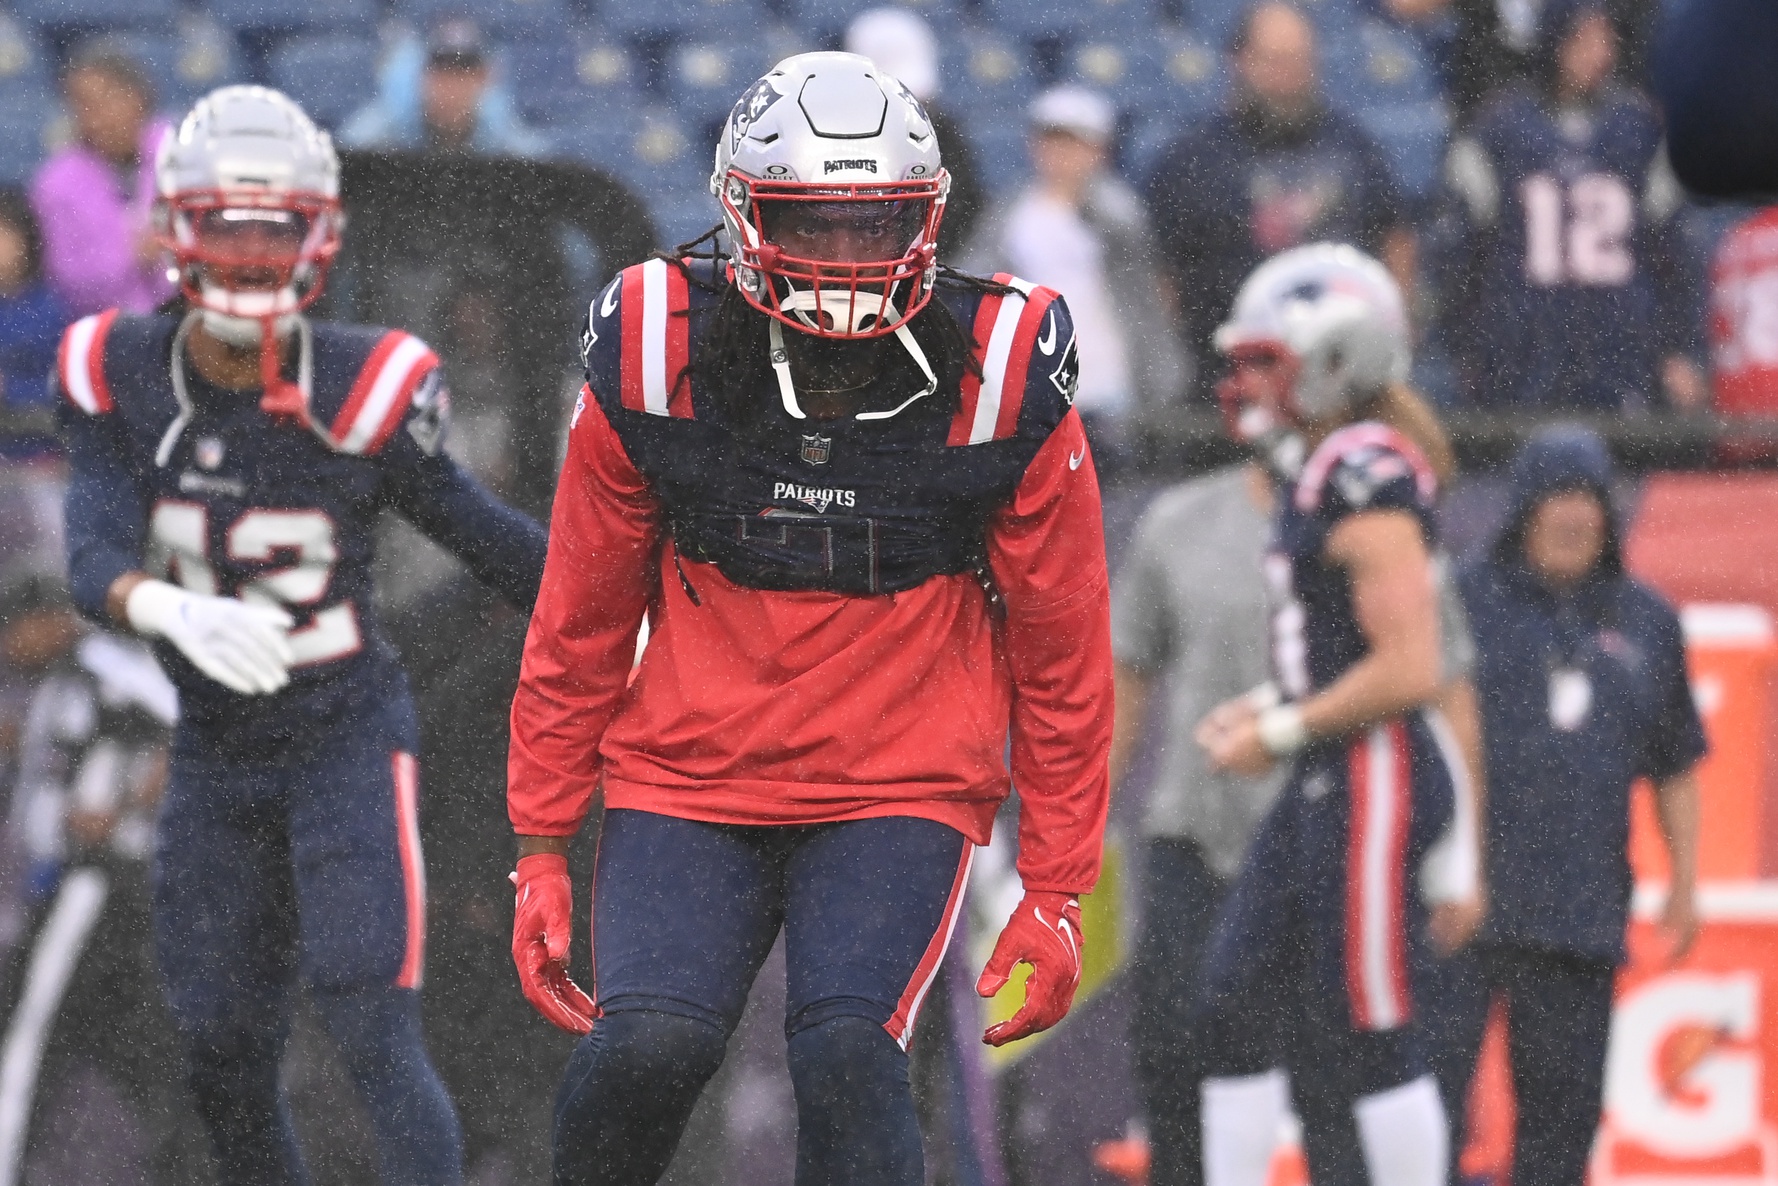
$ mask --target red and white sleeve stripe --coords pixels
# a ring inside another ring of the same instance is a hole
[[[440,364],[436,355],[423,341],[399,330],[392,330],[380,340],[361,370],[346,401],[329,429],[341,452],[368,456],[378,451],[400,425],[423,378]]]
[[[65,331],[58,350],[57,375],[62,392],[67,399],[89,415],[109,413],[114,407],[103,367],[103,354],[108,333],[118,314],[116,308],[76,320]]]
[[[946,442],[951,445],[977,444],[1014,436],[1025,392],[1030,356],[1046,313],[1058,294],[1003,272],[992,279],[1017,290],[1011,294],[985,296],[977,307],[973,335],[982,375],[966,374],[962,383],[961,404]]]

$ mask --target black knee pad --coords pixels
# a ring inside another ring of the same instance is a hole
[[[817,1099],[821,1094],[868,1084],[907,1085],[907,1055],[881,1025],[861,1017],[837,1016],[791,1034],[788,1044],[789,1068],[800,1098],[807,1090]]]
[[[726,1035],[711,1022],[651,1011],[609,1013],[596,1021],[594,1039],[603,1047],[602,1066],[616,1077],[633,1080],[690,1079],[701,1085],[718,1070],[726,1051]]]

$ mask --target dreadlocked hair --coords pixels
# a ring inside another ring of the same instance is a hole
[[[733,258],[717,240],[724,227],[719,223],[704,234],[654,256],[677,268],[690,284],[721,295],[708,330],[699,342],[687,368],[674,380],[675,393],[681,383],[694,382],[713,402],[725,423],[738,430],[761,424],[761,410],[770,406],[759,398],[761,380],[771,372],[767,317],[747,302],[726,274]],[[959,406],[964,375],[983,376],[970,335],[944,303],[933,298],[907,325],[939,380],[931,406],[953,415]],[[1018,292],[1015,288],[939,265],[935,288],[1002,296]],[[888,366],[912,365],[900,350],[884,354]],[[692,267],[693,261],[710,261],[710,270]]]

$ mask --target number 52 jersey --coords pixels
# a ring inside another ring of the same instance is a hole
[[[312,322],[311,427],[273,419],[260,409],[260,391],[230,391],[210,386],[188,364],[181,369],[190,406],[183,410],[173,382],[173,349],[178,316],[127,316],[111,311],[77,321],[65,332],[55,369],[70,468],[66,513],[71,591],[84,614],[103,620],[107,591],[120,575],[139,568],[191,591],[279,604],[296,620],[289,639],[295,658],[290,685],[270,697],[242,697],[202,675],[169,644],[156,647],[182,699],[179,750],[259,762],[299,756],[406,691],[405,676],[373,617],[371,572],[375,527],[387,506],[463,560],[474,575],[528,613],[536,597],[546,548],[545,534],[533,520],[500,504],[441,451],[450,405],[435,355],[422,341],[398,330]]]

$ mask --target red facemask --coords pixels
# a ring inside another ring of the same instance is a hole
[[[741,286],[742,295],[756,308],[802,332],[837,339],[876,338],[893,332],[921,310],[932,295],[927,278],[934,265],[937,235],[944,208],[944,173],[935,178],[913,182],[836,184],[757,181],[732,172],[721,197],[726,213],[743,232],[736,246],[738,266],[756,271],[763,280],[757,291]]]
[[[299,389],[281,377],[275,324],[311,305],[321,294],[327,270],[339,249],[342,218],[338,200],[321,194],[195,190],[177,193],[163,201],[160,241],[175,259],[183,295],[192,306],[228,317],[257,320],[261,323],[263,407],[270,415],[304,420],[307,412]]]

